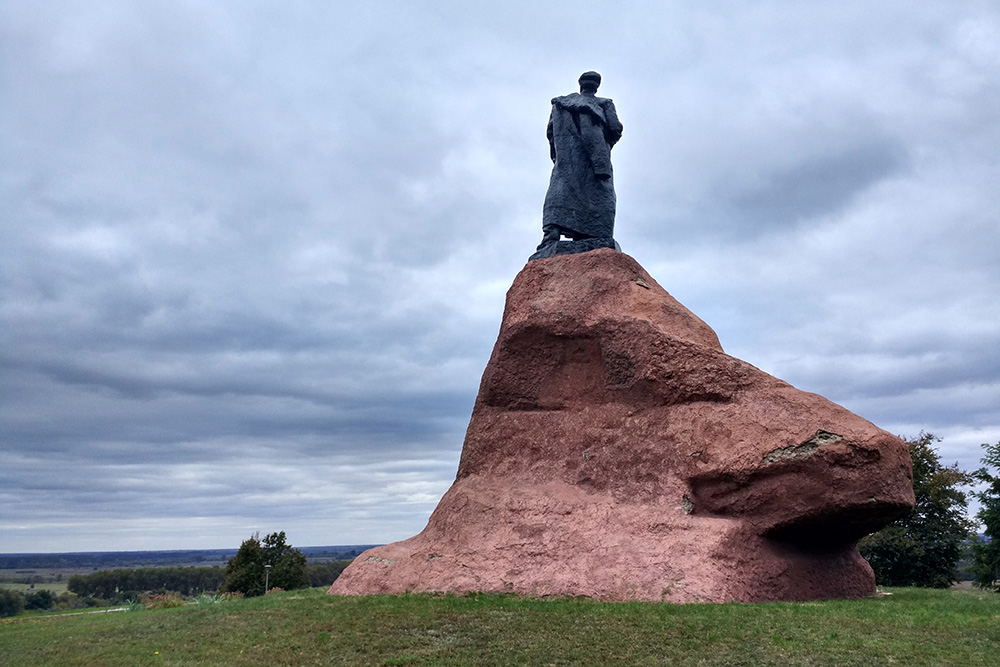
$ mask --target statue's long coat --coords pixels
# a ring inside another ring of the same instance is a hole
[[[552,224],[584,236],[611,238],[613,234],[616,203],[610,155],[611,149],[621,136],[623,127],[619,120],[612,99],[577,93],[554,98],[547,133],[554,165],[543,208],[543,229]]]

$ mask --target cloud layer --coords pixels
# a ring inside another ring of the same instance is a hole
[[[429,3],[46,2],[10,1],[0,7],[0,202],[0,355],[3,405],[0,426],[0,552],[230,547],[255,531],[285,530],[293,544],[376,543],[417,533],[454,476],[465,426],[499,323],[506,289],[540,238],[540,212],[550,166],[544,132],[551,97],[573,91],[579,72],[597,68],[626,126],[615,152],[619,240],[669,291],[716,329],[727,351],[803,389],[824,394],[896,434],[936,433],[944,461],[975,467],[981,442],[1000,440],[1000,243],[997,232],[1000,207],[1000,8],[988,1],[848,3],[823,8],[774,2],[622,3],[609,16],[606,3]]]

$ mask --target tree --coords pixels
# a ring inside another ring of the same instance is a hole
[[[55,597],[51,591],[45,589],[41,589],[26,596],[25,605],[25,609],[32,610],[46,610],[51,608],[55,602]]]
[[[994,588],[1000,576],[1000,442],[992,445],[986,443],[982,444],[985,452],[980,462],[984,465],[972,474],[977,481],[986,484],[986,488],[972,493],[981,502],[981,508],[975,516],[984,526],[984,539],[976,539],[972,544],[973,565],[972,569],[978,585],[983,588]],[[997,470],[996,474],[992,473],[991,469]]]
[[[269,586],[278,587],[288,590],[308,588],[310,584],[306,571],[306,558],[302,552],[285,543],[285,532],[269,534],[263,541],[266,562],[272,565],[269,578]]]
[[[72,575],[67,583],[68,590],[81,596],[91,596],[109,600],[122,601],[135,598],[143,592],[156,591],[165,591],[176,592],[183,596],[195,595],[205,591],[216,590],[223,584],[223,571],[217,567],[156,567],[148,568],[103,570],[87,575]]]
[[[347,560],[338,560],[322,564],[308,565],[306,570],[310,583],[311,587],[326,587],[332,585],[343,571],[353,561]]]
[[[859,550],[873,568],[877,581],[883,585],[946,588],[956,581],[956,564],[961,556],[962,547],[971,532],[972,525],[966,515],[967,496],[957,488],[972,483],[972,475],[959,469],[956,464],[946,467],[941,465],[937,452],[931,445],[939,440],[930,434],[922,433],[915,439],[906,439],[913,466],[915,505],[913,510],[885,528],[860,540]]]
[[[306,558],[300,551],[285,543],[286,537],[284,531],[267,535],[262,542],[258,533],[243,542],[236,555],[228,561],[225,574],[224,591],[240,592],[247,596],[256,596],[265,593],[265,577],[270,588],[278,587],[287,590],[310,587],[309,579],[306,573]],[[266,573],[265,565],[270,565],[270,572]]]
[[[25,596],[19,591],[2,588],[0,588],[0,617],[11,616],[15,616],[19,614],[24,610],[25,602]]]

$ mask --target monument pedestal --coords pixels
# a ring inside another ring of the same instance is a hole
[[[601,237],[576,240],[562,240],[543,246],[529,257],[529,261],[551,257],[559,255],[580,253],[598,249],[605,248],[621,251],[620,245],[611,237]]]
[[[714,331],[661,288],[631,257],[608,248],[528,262],[509,290],[499,337],[483,376],[455,480],[419,536],[364,552],[346,569],[329,591],[341,594],[490,591],[537,595],[581,595],[610,600],[725,601],[799,600],[862,597],[875,593],[874,576],[855,548],[858,538],[887,524],[914,505],[910,459],[905,442],[820,396],[801,391],[723,352]]]

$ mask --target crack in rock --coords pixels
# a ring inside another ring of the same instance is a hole
[[[810,456],[816,452],[820,446],[837,442],[843,439],[840,435],[818,429],[814,436],[801,444],[775,449],[764,455],[762,462],[769,465],[778,462],[805,458]]]

